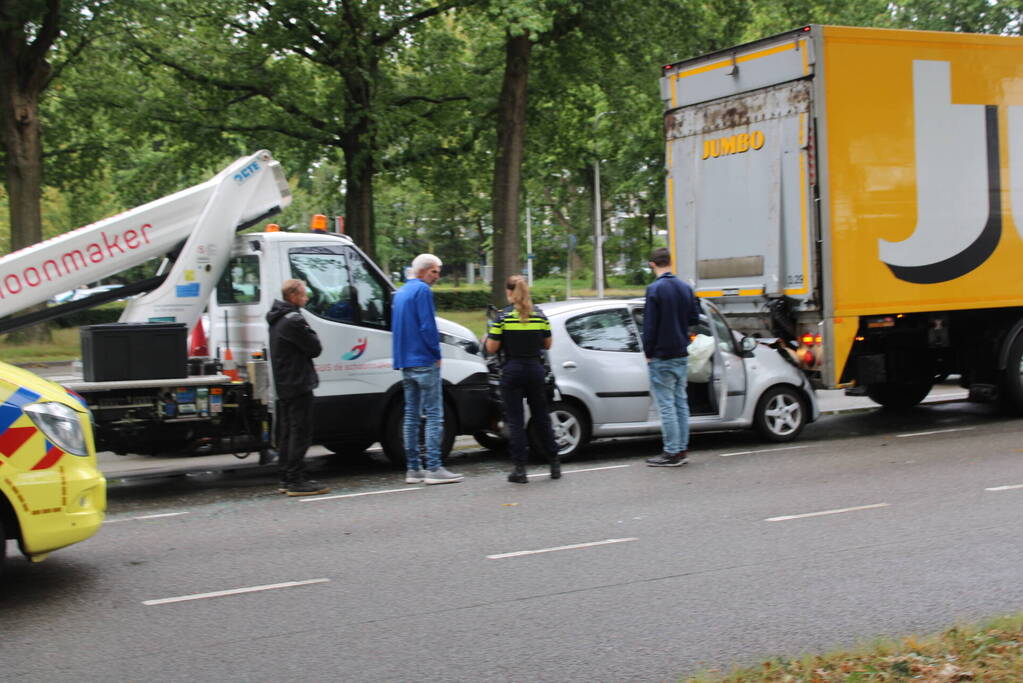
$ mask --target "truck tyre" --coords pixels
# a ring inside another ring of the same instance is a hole
[[[761,436],[770,442],[784,442],[793,440],[798,436],[807,423],[807,405],[797,388],[786,385],[780,385],[770,389],[761,396],[754,413],[754,426]]]
[[[1003,404],[1006,409],[1014,414],[1023,414],[1023,332],[1016,336],[1009,349],[1006,366],[1002,373],[1001,391]]]
[[[870,399],[884,407],[893,410],[906,410],[919,404],[931,391],[934,383],[926,382],[918,382],[894,384],[872,384],[867,386],[867,394]]]
[[[590,430],[589,421],[584,411],[572,403],[563,401],[552,403],[550,411],[550,419],[555,441],[559,448],[559,456],[562,461],[569,460],[576,456],[583,450],[590,440]],[[531,457],[535,462],[544,463],[542,440],[539,438],[537,424],[534,420],[530,420],[527,430]]]
[[[323,446],[329,450],[335,455],[342,456],[354,456],[364,453],[374,442],[367,439],[362,440],[342,441],[324,443]]]
[[[506,438],[494,432],[482,430],[474,433],[473,437],[481,447],[493,451],[500,453],[504,453],[507,449],[508,444]]]
[[[384,432],[381,438],[380,442],[387,460],[396,468],[406,468],[406,460],[403,441],[404,402],[400,397],[391,406],[387,414],[384,425]],[[457,425],[453,407],[445,400],[444,407],[443,428],[441,437],[440,450],[441,459],[445,461],[452,449],[457,429]],[[422,446],[422,438],[423,430],[420,429],[420,443]]]

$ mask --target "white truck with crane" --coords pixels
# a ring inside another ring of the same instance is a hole
[[[98,450],[129,453],[233,451],[268,453],[272,443],[273,388],[269,370],[268,331],[264,316],[284,280],[294,277],[306,281],[311,299],[304,313],[321,338],[325,352],[315,361],[321,382],[315,393],[314,441],[338,453],[359,452],[378,440],[392,463],[405,465],[400,426],[403,407],[400,374],[391,368],[390,320],[391,282],[347,235],[327,233],[243,232],[289,206],[291,195],[283,171],[268,151],[240,158],[206,182],[0,258],[0,333],[131,295],[118,323],[82,327],[83,376],[54,378],[83,397],[93,414]],[[445,398],[444,453],[450,450],[456,433],[472,434],[488,425],[490,407],[487,369],[470,330],[439,317]],[[160,256],[167,257],[156,276],[87,298],[18,315],[58,293],[112,275]],[[188,359],[185,338],[209,309],[209,348],[217,350],[218,359]],[[229,345],[241,375],[224,373]]]

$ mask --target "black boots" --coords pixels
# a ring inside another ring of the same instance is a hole
[[[528,483],[528,478],[526,472],[525,465],[516,463],[512,472],[508,476],[508,481],[512,483],[517,483],[524,484]]]
[[[555,453],[550,456],[550,479],[561,479],[561,465],[558,453]]]

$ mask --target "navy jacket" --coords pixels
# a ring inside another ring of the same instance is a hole
[[[647,287],[644,317],[643,342],[645,354],[648,358],[666,359],[688,356],[687,348],[690,342],[688,327],[699,322],[700,307],[691,287],[670,272],[662,275]]]
[[[312,391],[318,386],[318,378],[312,359],[320,355],[323,349],[317,334],[309,325],[297,307],[289,302],[275,300],[266,317],[270,330],[270,346],[271,364],[277,397],[282,400],[291,399]]]

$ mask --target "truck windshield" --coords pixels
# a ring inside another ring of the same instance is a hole
[[[347,247],[303,247],[289,250],[292,277],[304,280],[310,297],[305,309],[318,317],[337,322],[356,324],[387,329],[387,290],[357,252]]]

